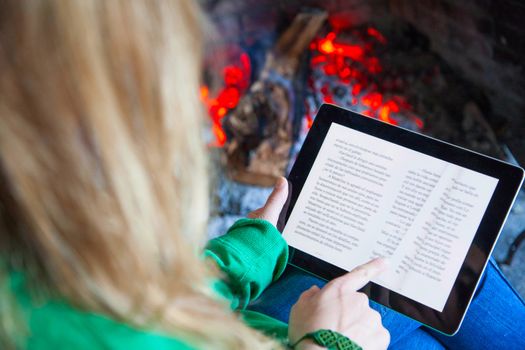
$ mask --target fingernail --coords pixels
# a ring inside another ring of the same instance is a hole
[[[275,187],[275,188],[279,189],[284,187],[287,183],[287,180],[283,177],[279,177],[277,180]]]

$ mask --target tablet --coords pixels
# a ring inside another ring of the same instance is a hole
[[[300,151],[289,176],[290,199],[288,207],[283,214],[286,221],[283,234],[290,247],[290,263],[325,280],[331,280],[376,257],[389,257],[390,269],[374,279],[361,290],[371,299],[447,335],[456,334],[465,315],[501,230],[523,180],[523,169],[502,161],[325,103],[320,109]]]

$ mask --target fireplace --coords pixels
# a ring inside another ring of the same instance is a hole
[[[206,65],[210,76],[217,77],[214,90],[208,80],[203,83],[201,95],[210,115],[212,128],[210,148],[225,170],[219,174],[215,209],[210,232],[217,235],[237,218],[262,205],[275,178],[287,173],[318,108],[324,102],[336,104],[380,120],[405,127],[498,158],[525,164],[525,77],[524,67],[525,40],[520,23],[525,14],[525,5],[515,0],[455,2],[450,0],[373,0],[283,1],[257,0],[207,0],[202,3],[216,27]],[[496,252],[503,259],[507,248],[518,234],[525,229],[525,201],[522,193],[505,229],[503,238]],[[525,254],[521,254],[521,263],[525,265]]]

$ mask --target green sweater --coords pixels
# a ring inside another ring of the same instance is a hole
[[[286,266],[288,255],[288,246],[276,228],[267,221],[256,219],[241,219],[234,224],[225,235],[210,241],[204,253],[206,257],[214,259],[227,276],[226,281],[217,281],[214,289],[230,301],[232,309],[241,312],[245,321],[248,325],[276,338],[285,340],[287,334],[287,325],[279,321],[259,313],[245,310],[248,303],[258,297],[266,287],[280,276]],[[128,325],[117,322],[103,315],[78,310],[60,300],[52,300],[36,305],[30,297],[22,273],[10,273],[10,287],[23,311],[30,335],[24,341],[26,349],[93,349],[97,348],[112,349],[193,349],[192,345],[165,334],[160,334],[152,331],[136,329]]]

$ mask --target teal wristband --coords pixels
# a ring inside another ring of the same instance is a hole
[[[353,341],[347,337],[337,332],[325,329],[321,329],[314,332],[308,333],[306,334],[291,346],[293,348],[302,341],[306,339],[311,339],[317,344],[329,350],[363,350],[361,346],[360,346]]]

